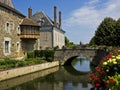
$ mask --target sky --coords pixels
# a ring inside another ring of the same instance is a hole
[[[116,20],[119,18],[120,18],[120,0],[12,0],[14,7],[26,16],[28,16],[28,12],[27,12],[29,7],[31,7],[33,11],[33,15],[34,14],[37,12],[43,11],[46,14],[53,20],[54,16],[53,11],[53,7],[56,6],[57,6],[57,14],[60,10],[62,13],[62,27],[65,32],[66,32],[65,34],[70,41],[76,43],[74,44],[78,44],[81,42],[85,44],[89,42],[94,35],[96,30],[97,30],[98,25],[100,24],[105,17],[111,17]]]

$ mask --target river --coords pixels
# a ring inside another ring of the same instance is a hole
[[[69,66],[56,67],[49,69],[41,71],[27,75],[26,75],[19,77],[4,81],[0,82],[0,90],[89,90],[93,87],[92,86],[89,82],[90,63],[89,60],[82,58],[84,59],[79,58],[75,58],[77,59],[74,59],[71,65]]]

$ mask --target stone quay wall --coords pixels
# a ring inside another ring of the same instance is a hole
[[[56,61],[52,62],[45,63],[34,65],[23,67],[11,69],[10,70],[0,71],[0,81],[6,80],[9,79],[20,76],[27,74],[28,74],[42,70],[54,67],[59,65],[59,61]]]

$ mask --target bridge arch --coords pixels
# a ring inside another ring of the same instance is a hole
[[[60,65],[64,65],[67,61],[70,65],[71,60],[76,57],[78,56],[82,56],[87,57],[90,61],[91,62],[94,64],[98,64],[98,63],[102,58],[102,57],[107,55],[109,53],[104,50],[100,49],[62,49],[60,50],[56,50],[54,56],[54,60],[59,60],[60,61]]]
[[[94,57],[95,55],[95,50],[93,49],[68,49],[66,50],[59,50],[55,51],[55,57],[54,58],[55,60],[59,60],[61,65],[68,64],[70,64],[72,60],[73,59],[79,56],[85,57],[90,59]]]

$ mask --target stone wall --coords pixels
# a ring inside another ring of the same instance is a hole
[[[59,65],[59,61],[56,61],[52,62],[46,63],[35,65],[29,66],[18,68],[8,70],[4,71],[1,71],[0,74],[0,81],[5,80],[19,76],[20,76],[31,73],[45,69],[57,66]]]
[[[49,47],[50,48],[52,48],[52,32],[50,31],[45,30],[47,31],[40,31],[40,45],[41,49],[45,49]]]
[[[22,84],[28,82],[37,78],[43,77],[51,73],[53,73],[59,70],[59,66],[58,66],[56,67],[55,67],[48,69],[37,72],[25,75],[20,77],[14,78],[0,82],[0,90],[5,90],[12,87]],[[45,90],[44,88],[43,90]]]
[[[21,44],[21,40],[19,36],[19,31],[20,27],[19,29],[20,26],[19,26],[22,21],[22,20],[24,17],[17,14],[12,11],[0,6],[0,58],[13,58],[22,57],[24,54],[21,46],[19,46],[19,50],[17,50],[17,46],[18,44],[21,45],[20,42]],[[9,44],[10,52],[6,54],[5,53],[5,40],[8,39],[10,40],[10,46]],[[6,28],[6,24],[9,23],[9,29],[7,32]]]
[[[57,28],[54,27],[53,30],[53,38],[54,36],[53,41],[53,47],[55,47],[58,46],[61,50],[64,45],[65,47],[65,36],[63,32]]]

